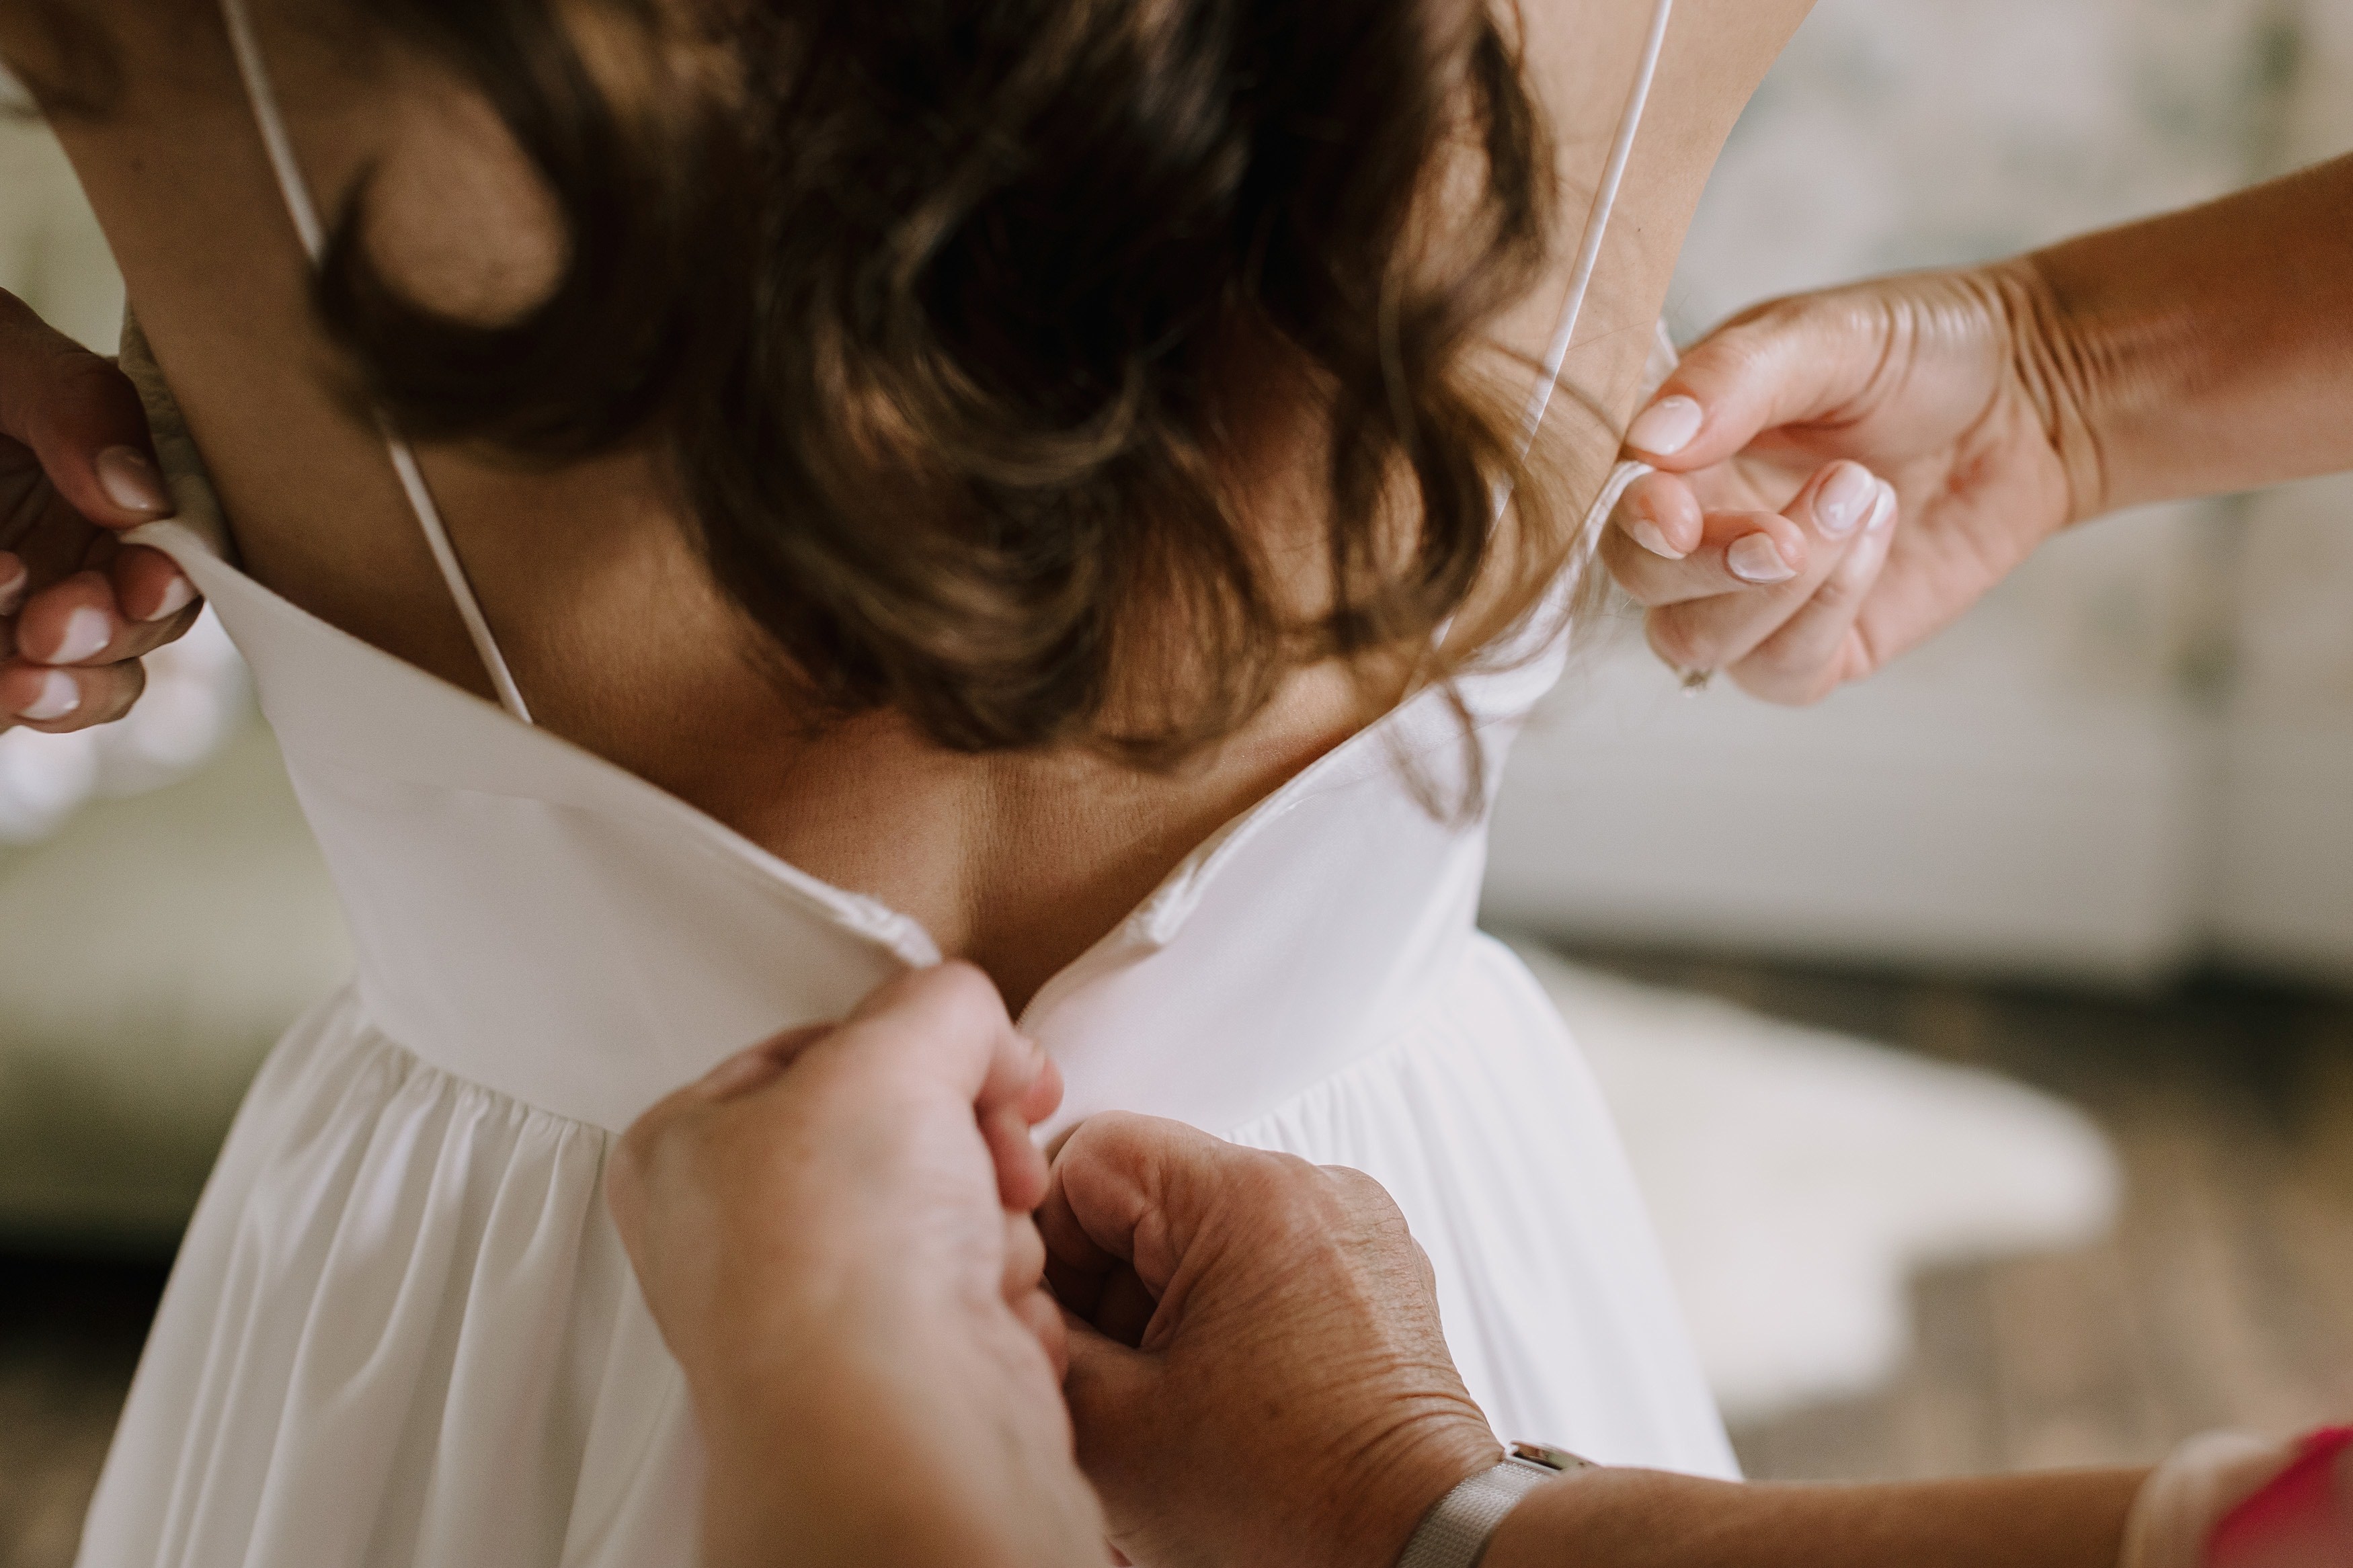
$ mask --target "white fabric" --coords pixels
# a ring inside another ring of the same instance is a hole
[[[354,983],[290,1032],[251,1092],[186,1238],[90,1513],[80,1568],[681,1568],[694,1561],[695,1445],[678,1376],[643,1310],[596,1191],[608,1140],[656,1098],[758,1037],[843,1013],[882,978],[938,955],[913,921],[810,878],[634,776],[324,625],[235,571],[206,542],[207,493],[183,464],[173,470],[182,516],[133,534],[181,562],[241,647],[347,910],[358,964]],[[1070,1087],[1061,1122],[1109,1107],[1149,1111],[1374,1174],[1395,1193],[1437,1268],[1450,1338],[1473,1391],[1510,1435],[1555,1441],[1599,1459],[1730,1476],[1735,1467],[1602,1102],[1552,1008],[1515,958],[1472,930],[1484,856],[1483,811],[1447,811],[1497,778],[1518,720],[1560,672],[1557,603],[1461,686],[1476,748],[1441,690],[1426,692],[1337,749],[1201,846],[1127,920],[1040,991],[1022,1022],[1058,1058]]]
[[[139,534],[181,561],[239,640],[347,909],[358,958],[355,984],[290,1033],[250,1095],[189,1232],[93,1506],[81,1568],[651,1567],[692,1562],[694,1449],[674,1370],[644,1314],[596,1193],[609,1137],[667,1089],[773,1030],[839,1014],[879,980],[934,952],[913,922],[802,875],[649,785],[317,621],[236,573],[176,521]],[[1475,1394],[1509,1434],[1549,1439],[1600,1459],[1730,1475],[1734,1466],[1605,1108],[1552,1008],[1515,958],[1472,929],[1483,835],[1430,812],[1416,792],[1466,782],[1453,717],[1436,697],[1419,699],[1334,752],[1201,848],[1131,918],[1043,991],[1024,1019],[1069,1076],[1069,1118],[1113,1106],[1176,1116],[1251,1142],[1366,1169],[1394,1191],[1437,1267],[1450,1340]],[[1467,682],[1491,778],[1515,715],[1556,673],[1558,655]]]

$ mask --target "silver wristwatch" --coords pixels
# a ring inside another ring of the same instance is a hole
[[[1397,1568],[1477,1568],[1495,1531],[1528,1490],[1562,1476],[1595,1468],[1590,1462],[1557,1448],[1515,1442],[1504,1461],[1458,1484],[1425,1515],[1407,1546]]]

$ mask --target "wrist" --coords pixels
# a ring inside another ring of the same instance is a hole
[[[2040,252],[1978,268],[1986,297],[2006,346],[2009,377],[2038,425],[2067,487],[2067,510],[2063,527],[2102,515],[2117,506],[2113,438],[2106,417],[2117,400],[2112,384],[2122,359],[2102,331],[2074,306],[2048,267],[2048,253]]]
[[[1326,1522],[1327,1538],[1340,1544],[1334,1562],[1366,1568],[1396,1568],[1422,1520],[1461,1482],[1493,1468],[1505,1458],[1505,1448],[1482,1420],[1451,1411],[1421,1415],[1388,1434],[1376,1449],[1349,1466],[1350,1485],[1329,1491],[1339,1506],[1338,1516]]]
[[[715,1568],[765,1568],[772,1562],[847,1568],[918,1568],[950,1562],[979,1568],[1029,1568],[1085,1561],[1103,1525],[1071,1458],[1069,1426],[1045,1352],[1009,1314],[1002,1323],[865,1322],[802,1321],[778,1346],[807,1346],[809,1354],[784,1349],[689,1379],[707,1456],[703,1501],[705,1558]]]
[[[1567,1451],[1538,1445],[1514,1443],[1505,1458],[1459,1483],[1420,1521],[1398,1568],[1472,1568],[1486,1563],[1499,1536],[1514,1513],[1537,1492],[1565,1482],[1584,1480],[1602,1475],[1601,1468]]]
[[[2353,429],[2342,413],[2353,374],[2353,283],[2342,213],[2353,187],[2353,158],[2202,206],[2065,240],[2008,266],[2042,313],[2042,363],[2074,405],[2097,467],[2097,486],[2085,488],[2086,512],[2248,489],[2353,467]]]
[[[755,1557],[728,1557],[715,1549],[718,1537],[729,1532],[748,1537],[775,1531],[785,1541],[805,1529],[797,1521],[824,1513],[864,1515],[887,1509],[892,1500],[862,1495],[860,1479],[904,1473],[886,1460],[902,1444],[921,1443],[921,1424],[897,1393],[891,1369],[856,1339],[810,1337],[795,1342],[824,1347],[823,1353],[803,1356],[787,1353],[748,1356],[731,1368],[713,1356],[688,1368],[688,1381],[695,1418],[705,1448],[705,1518],[713,1563],[758,1561]]]

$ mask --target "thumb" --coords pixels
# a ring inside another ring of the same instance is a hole
[[[1131,1268],[1141,1288],[1157,1300],[1166,1294],[1195,1237],[1244,1164],[1261,1157],[1182,1123],[1119,1111],[1092,1116],[1062,1141],[1037,1219],[1050,1253],[1066,1269],[1105,1277],[1122,1263]]]
[[[1736,318],[1694,345],[1628,429],[1627,447],[1661,470],[1691,472],[1726,460],[1770,429],[1834,419],[1868,390],[1884,357],[1889,331],[1885,311],[1870,309],[1862,296],[1847,292],[1778,300]]]
[[[153,458],[145,412],[133,385],[119,368],[52,328],[16,296],[0,289],[0,435],[30,448],[54,487],[75,510],[100,526],[126,530],[174,510]]]

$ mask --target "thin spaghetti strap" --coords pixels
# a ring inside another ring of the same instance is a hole
[[[1673,8],[1673,0],[1657,0],[1641,59],[1620,122],[1572,270],[1568,290],[1525,416],[1524,451],[1534,443],[1558,381],[1587,298],[1660,62]]]
[[[1568,289],[1525,415],[1521,453],[1524,459],[1533,448],[1568,353],[1589,289],[1660,62],[1673,8],[1673,0],[1656,0],[1637,74],[1622,112],[1573,267]],[[1565,627],[1567,604],[1599,548],[1603,523],[1633,482],[1652,471],[1648,465],[1630,460],[1617,464],[1570,542],[1569,556],[1540,609],[1535,625],[1546,625],[1556,619]],[[1498,520],[1510,502],[1512,491],[1507,482],[1497,485],[1493,506]],[[1674,352],[1661,322],[1657,335],[1671,365]]]
[[[483,614],[478,597],[449,538],[447,528],[409,444],[379,416],[378,422],[394,470],[501,705],[519,721],[531,723],[531,714]],[[323,255],[325,234],[313,198],[297,161],[244,0],[221,0],[222,13],[238,71],[289,214],[312,267]]]

